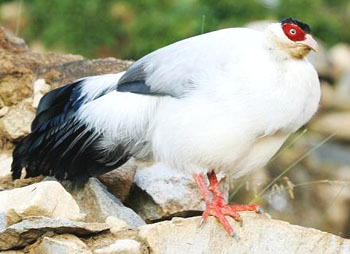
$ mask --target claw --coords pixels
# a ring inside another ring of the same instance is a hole
[[[200,226],[201,228],[204,223],[204,219],[202,217],[199,224],[199,228]]]
[[[200,190],[200,192],[206,204],[206,209],[203,213],[201,221],[199,226],[203,225],[209,215],[214,216],[222,225],[229,235],[236,239],[238,242],[239,238],[238,235],[234,231],[232,227],[229,223],[225,215],[227,215],[239,222],[242,227],[243,222],[238,212],[247,211],[253,211],[263,213],[262,209],[257,205],[253,204],[247,205],[229,205],[225,202],[222,194],[220,191],[218,182],[214,170],[208,174],[210,187],[208,188],[204,180],[204,176],[201,174],[194,174],[193,176]]]
[[[265,211],[263,208],[259,206],[257,211],[256,212],[263,215],[268,218],[271,219],[271,216],[266,212]]]
[[[265,212],[263,208],[259,206],[258,207],[256,212],[260,214],[264,214]]]

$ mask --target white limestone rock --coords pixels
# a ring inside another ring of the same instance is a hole
[[[106,218],[110,216],[113,216],[120,219],[125,221],[130,227],[137,227],[145,224],[141,217],[137,214],[131,209],[123,205],[118,198],[117,198],[109,192],[108,192],[106,188],[98,179],[94,178],[90,178],[82,188],[76,188],[72,183],[67,181],[62,183],[66,189],[70,192],[78,204],[81,209],[86,215],[86,222],[105,222]],[[53,179],[48,177],[45,179]]]
[[[114,234],[124,230],[127,230],[129,228],[128,224],[124,221],[118,218],[113,216],[109,216],[108,218],[107,216],[105,223],[112,227],[110,229],[111,233],[115,233]]]
[[[157,163],[148,167],[141,168],[137,170],[135,178],[135,183],[139,189],[135,188],[133,192],[130,196],[128,205],[136,211],[142,218],[148,222],[157,221],[161,219],[176,215],[187,216],[191,216],[194,214],[198,214],[205,209],[205,204],[199,192],[197,185],[191,175],[186,175],[161,163]],[[224,177],[220,184],[224,196],[227,198],[229,186],[226,183]]]
[[[79,238],[74,235],[70,234],[64,234],[51,237],[44,237],[38,245],[34,245],[33,249],[30,249],[29,254],[90,254],[92,253],[86,245]]]
[[[79,220],[83,218],[78,205],[72,197],[63,187],[60,183],[53,181],[47,181],[34,184],[24,187],[0,192],[0,213],[6,213],[9,225],[19,221],[23,218],[31,216],[44,216],[54,218],[61,218],[73,220]]]
[[[51,88],[50,85],[46,84],[45,80],[43,79],[39,79],[35,81],[33,87],[33,100],[32,104],[33,108],[37,108],[41,99],[46,93],[50,91]]]
[[[206,223],[200,225],[201,217],[185,218],[175,218],[170,221],[166,221],[140,227],[140,236],[148,245],[152,254],[177,254],[181,253],[192,254],[225,254],[238,253],[261,254],[270,254],[274,253],[285,254],[314,254],[318,253],[337,254],[346,254],[350,253],[350,240],[344,239],[340,237],[311,228],[306,228],[290,224],[286,222],[276,220],[268,219],[261,215],[251,212],[242,212],[243,225],[227,217],[238,236],[238,239],[232,238],[228,234],[214,217],[209,217]]]
[[[18,223],[12,225],[6,228],[0,228],[0,250],[7,250],[15,248],[19,248],[24,247],[35,242],[39,238],[48,232],[52,232],[58,234],[62,234],[66,233],[73,234],[79,236],[83,236],[96,234],[100,232],[105,232],[109,230],[110,226],[104,223],[88,223],[63,219],[54,219],[46,217],[36,216],[38,217],[29,217]]]
[[[11,174],[11,170],[12,156],[9,152],[4,152],[6,153],[0,153],[0,178],[6,177],[10,175]],[[0,205],[1,207],[1,203]]]
[[[17,141],[25,136],[30,133],[30,127],[35,115],[33,108],[26,102],[24,101],[19,104],[10,108],[8,112],[0,119],[0,134],[4,135],[8,140],[13,141]]]
[[[141,254],[141,244],[138,242],[134,240],[128,239],[124,239],[120,240],[117,240],[112,244],[94,251],[94,254]]]

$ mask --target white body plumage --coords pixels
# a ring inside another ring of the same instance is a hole
[[[164,86],[178,96],[156,96],[113,91],[82,106],[78,111],[79,120],[105,136],[98,144],[101,153],[107,153],[115,148],[116,144],[124,144],[138,159],[153,159],[190,174],[211,170],[222,171],[234,177],[239,177],[248,173],[252,170],[263,166],[279,149],[290,133],[294,132],[307,122],[317,110],[320,97],[320,89],[317,73],[307,60],[290,57],[287,53],[277,47],[271,47],[274,35],[280,32],[276,25],[272,25],[270,31],[263,33],[247,29],[237,28],[222,30],[181,41],[156,51],[140,60],[148,64],[145,69],[148,73],[147,81],[150,86],[162,90]],[[96,89],[117,83],[123,73],[86,78],[82,95],[89,97],[94,95]]]

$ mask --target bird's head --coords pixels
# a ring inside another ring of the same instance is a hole
[[[311,35],[311,31],[310,27],[306,24],[302,22],[292,18],[287,18],[278,23],[273,24],[269,26],[267,30],[269,39],[272,47],[275,47],[284,51],[294,58],[302,59],[312,50],[317,51],[318,47],[317,43]]]

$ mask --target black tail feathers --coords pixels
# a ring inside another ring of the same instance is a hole
[[[77,81],[52,91],[47,94],[41,99],[36,116],[32,124],[32,132],[18,143],[13,152],[12,175],[13,179],[20,178],[24,167],[26,170],[25,178],[43,175],[55,176],[58,179],[64,179],[77,180],[86,179],[92,176],[100,175],[120,166],[128,160],[129,155],[122,146],[116,146],[115,152],[116,158],[110,158],[99,149],[98,143],[104,135],[87,126],[80,117],[78,109],[82,104],[87,102],[82,100],[81,89],[84,80]],[[99,97],[108,91],[101,90]]]

